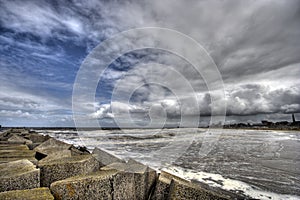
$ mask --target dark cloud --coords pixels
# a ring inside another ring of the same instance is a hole
[[[300,105],[299,101],[300,95],[300,90],[296,87],[280,89],[273,89],[267,86],[258,85],[259,84],[254,84],[250,85],[244,85],[238,88],[233,88],[235,89],[228,93],[227,108],[227,115],[251,115],[263,113],[300,113]]]
[[[165,115],[169,118],[198,115],[197,108],[199,107],[201,116],[209,116],[213,108],[217,111],[227,103],[227,115],[234,116],[255,116],[259,114],[265,116],[273,114],[278,117],[285,113],[299,113],[300,77],[300,4],[298,0],[270,1],[266,0],[256,1],[170,1],[103,1],[99,0],[85,1],[44,1],[26,0],[24,1],[0,1],[0,23],[1,27],[0,46],[1,83],[0,88],[0,118],[4,123],[13,124],[14,119],[22,120],[22,124],[34,124],[34,119],[39,116],[45,124],[51,118],[59,124],[71,123],[71,94],[77,70],[85,57],[97,44],[117,33],[132,28],[151,26],[164,27],[174,29],[190,36],[206,49],[217,65],[224,82],[226,98],[222,99],[218,87],[213,91],[208,91],[205,81],[185,60],[171,53],[160,50],[147,50],[132,52],[116,60],[105,73],[99,84],[96,96],[100,102],[95,104],[95,113],[86,113],[92,118],[114,118],[116,114],[129,111],[143,117],[148,116],[152,107],[152,115]],[[120,95],[133,87],[138,87],[128,103],[122,98],[117,99],[110,105],[111,92],[118,82]],[[153,85],[148,82],[163,80],[166,85]],[[151,63],[160,63],[160,67],[144,67]],[[188,91],[186,82],[190,83],[196,91]],[[112,113],[113,104],[117,113]],[[195,95],[199,104],[195,105]],[[167,83],[174,88],[166,87]],[[212,105],[212,97],[216,103]],[[150,73],[155,76],[148,78]]]

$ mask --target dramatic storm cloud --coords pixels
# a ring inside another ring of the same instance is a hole
[[[300,113],[300,56],[300,2],[295,0],[271,1],[267,0],[255,1],[173,1],[169,0],[165,1],[106,1],[102,0],[80,1],[43,1],[39,0],[11,1],[0,0],[0,24],[1,28],[0,43],[1,47],[0,68],[0,124],[8,126],[75,126],[72,117],[72,93],[74,81],[81,64],[94,47],[116,34],[133,28],[150,27],[160,27],[173,29],[189,36],[203,46],[217,66],[224,83],[224,89],[217,85],[209,91],[205,78],[195,71],[189,62],[176,54],[159,49],[143,49],[130,52],[120,57],[111,64],[102,75],[95,96],[95,102],[85,102],[81,108],[92,106],[94,111],[87,110],[85,117],[102,121],[107,125],[114,124],[114,119],[127,113],[140,124],[147,123],[151,120],[162,117],[176,124],[183,117],[201,116],[206,117],[211,115],[213,110],[216,115],[222,113],[222,107],[227,104],[228,121],[258,121],[263,119],[280,120],[289,120],[290,113]],[[134,90],[129,99],[121,98],[130,90]],[[193,91],[188,89],[190,83]],[[222,99],[222,91],[226,97]]]

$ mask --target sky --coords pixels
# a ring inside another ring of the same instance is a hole
[[[0,125],[5,126],[74,126],[72,103],[74,84],[82,67],[89,64],[87,57],[106,41],[127,30],[146,27],[159,27],[175,31],[194,40],[201,45],[216,66],[223,85],[215,85],[210,89],[207,84],[214,84],[214,81],[208,82],[203,74],[197,72],[189,61],[173,52],[151,48],[138,49],[125,53],[109,64],[101,75],[95,91],[93,102],[85,102],[76,106],[80,107],[80,120],[96,119],[101,126],[113,126],[118,121],[127,123],[129,115],[136,125],[145,126],[152,122],[160,123],[180,124],[182,120],[191,121],[199,116],[200,124],[207,124],[212,115],[222,115],[222,109],[226,105],[226,123],[245,122],[255,123],[265,119],[274,121],[291,120],[291,113],[296,113],[296,117],[300,119],[300,53],[300,0],[223,1],[219,0],[203,1],[193,0],[189,1],[155,0],[151,1],[127,0],[52,1],[34,0],[0,0]],[[154,38],[143,38],[143,42],[155,43]],[[184,49],[186,44],[174,41],[177,46]],[[113,44],[119,48],[124,42]],[[194,51],[186,48],[184,52]],[[202,71],[209,70],[202,66]],[[127,91],[133,92],[128,96]]]

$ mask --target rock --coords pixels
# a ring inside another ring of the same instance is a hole
[[[29,140],[15,134],[14,134],[6,141],[13,142],[22,142],[26,144],[32,144],[32,141]]]
[[[51,193],[49,189],[50,188],[39,188],[24,190],[17,190],[2,192],[0,194],[0,199],[7,200],[54,200],[54,198]]]
[[[99,169],[99,164],[95,158],[90,155],[79,155],[81,156],[76,156],[59,158],[55,159],[47,160],[43,160],[39,161],[38,166],[40,168],[41,172],[41,186],[44,186],[49,187],[52,182],[78,175],[87,174],[91,172],[95,171]]]
[[[139,200],[148,199],[151,191],[155,183],[156,177],[156,171],[140,163],[130,159],[127,163],[114,163],[104,167],[100,170],[110,170],[114,169],[119,172],[114,176],[112,181],[114,194],[113,199],[118,200],[116,199],[123,200]]]
[[[34,165],[29,161],[25,159],[21,160],[0,164],[0,178],[1,182],[0,187],[0,191],[16,190],[23,189],[28,189],[35,188],[40,186],[40,170],[35,168],[37,167]]]
[[[66,200],[71,199],[82,199],[91,200],[102,199],[109,200],[113,199],[113,191],[112,184],[113,176],[117,173],[116,170],[108,170],[106,171],[99,171],[91,174],[72,177],[70,178],[52,183],[50,187],[51,191],[56,199],[58,200],[62,199]]]
[[[61,141],[57,140],[53,138],[51,138],[46,141],[42,143],[33,150],[41,154],[48,155],[52,153],[59,152],[59,151],[68,150],[70,149],[72,145],[70,144],[65,143]]]
[[[96,147],[93,151],[92,154],[97,160],[100,163],[101,167],[104,166],[114,163],[122,163],[126,162],[121,159],[103,150]]]
[[[188,181],[185,181],[172,179],[171,182],[169,190],[169,194],[168,199],[171,200],[179,199],[192,200],[227,200],[232,199],[228,196],[227,196],[220,194],[215,193],[211,191],[209,191],[199,186]]]

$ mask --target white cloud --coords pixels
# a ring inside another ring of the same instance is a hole
[[[104,104],[100,106],[97,111],[91,114],[90,113],[90,117],[99,119],[106,118],[113,118],[114,116],[111,112],[110,104]]]
[[[17,53],[13,54],[10,59],[22,62],[27,51],[32,58],[38,58],[43,65],[49,61],[66,62],[64,49],[52,49],[44,43],[50,39],[73,42],[78,45],[85,46],[89,50],[99,42],[121,31],[131,28],[147,26],[157,26],[171,28],[182,32],[190,36],[204,46],[217,64],[225,83],[226,99],[221,99],[218,90],[208,92],[204,80],[189,65],[179,57],[166,53],[152,51],[148,57],[144,57],[138,65],[128,71],[107,70],[104,79],[112,85],[119,79],[117,94],[112,104],[101,104],[91,116],[95,118],[114,118],[116,114],[124,112],[139,113],[143,116],[148,113],[152,107],[157,109],[156,115],[162,115],[166,112],[168,116],[197,115],[198,106],[202,115],[210,115],[212,107],[211,96],[214,100],[214,107],[216,111],[226,103],[229,115],[248,115],[260,113],[281,113],[300,112],[298,100],[300,91],[299,84],[300,69],[299,64],[300,41],[299,14],[299,2],[294,0],[272,2],[267,0],[255,1],[188,1],[167,1],[155,0],[146,2],[134,1],[87,1],[59,2],[55,5],[45,1],[1,1],[0,16],[2,26],[16,33],[29,33],[42,39],[41,43],[32,40],[18,41],[13,33],[0,36],[0,41],[7,45],[0,46],[6,49],[12,46],[22,49],[22,57]],[[20,69],[9,68],[1,62],[3,75],[1,81],[0,106],[10,108],[31,114],[23,108],[39,111],[49,111],[58,110],[64,107],[71,108],[71,100],[65,101],[60,96],[47,98],[41,91],[22,91],[20,85],[25,86],[29,84],[44,84],[52,88],[66,88],[70,90],[72,83],[50,82],[39,80],[34,77],[23,77]],[[140,66],[151,62],[155,62],[165,65],[151,68]],[[37,74],[45,72],[37,67],[32,69]],[[54,74],[49,72],[55,76],[65,76],[66,72]],[[130,63],[137,59],[128,57],[126,61]],[[188,91],[188,83],[195,91]],[[198,99],[198,105],[195,102],[195,95]],[[146,44],[150,38],[144,38]],[[128,94],[133,88],[133,95]],[[28,61],[28,66],[33,63]],[[160,107],[164,112],[160,112]]]

